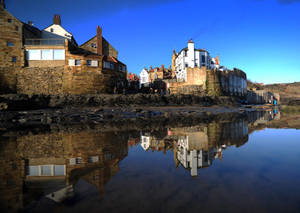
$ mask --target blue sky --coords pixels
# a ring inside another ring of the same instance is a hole
[[[281,83],[300,81],[300,0],[169,0],[53,0],[49,1],[43,0],[6,0],[7,9],[18,18],[25,22],[32,20],[36,26],[43,29],[52,23],[53,14],[60,14],[62,19],[62,25],[73,34],[79,45],[96,34],[96,26],[100,25],[103,29],[103,35],[119,52],[119,59],[127,64],[129,72],[139,73],[143,67],[164,65],[168,67],[171,63],[172,49],[179,51],[187,45],[188,39],[193,38],[196,47],[208,50],[212,56],[220,55],[221,64],[231,68],[236,67],[245,71],[249,79],[253,81],[267,83]]]

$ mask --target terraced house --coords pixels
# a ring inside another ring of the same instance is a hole
[[[118,52],[102,35],[102,31],[101,27],[97,27],[96,35],[81,45],[78,45],[72,33],[62,26],[61,17],[58,15],[54,15],[52,24],[44,29],[41,30],[33,26],[32,22],[25,23],[19,20],[7,11],[5,7],[5,1],[1,0],[0,13],[0,83],[0,93],[48,94],[81,94],[112,93],[117,89],[121,90],[126,84],[126,78],[127,68],[125,64],[118,60]]]

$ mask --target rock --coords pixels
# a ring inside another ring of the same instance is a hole
[[[0,112],[2,110],[6,110],[8,107],[7,103],[0,103]]]

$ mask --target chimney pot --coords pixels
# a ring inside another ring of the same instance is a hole
[[[33,22],[32,21],[28,21],[28,25],[33,26]]]

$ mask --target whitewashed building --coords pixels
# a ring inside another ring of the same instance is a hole
[[[143,86],[149,86],[150,80],[150,78],[148,70],[145,68],[144,68],[139,75],[140,80],[139,83],[139,87],[141,88]]]
[[[76,42],[72,34],[66,30],[66,29],[61,26],[61,19],[59,15],[54,15],[53,20],[53,24],[52,24],[44,29],[42,31],[42,38],[45,39],[49,40],[53,39],[53,42],[55,42],[55,39],[67,39],[73,43],[76,44]]]
[[[175,71],[177,79],[182,79],[186,81],[187,79],[186,69],[189,67],[189,68],[202,67],[204,66],[208,68],[211,68],[211,58],[209,54],[206,50],[202,49],[195,49],[194,41],[190,40],[188,42],[188,47],[183,49],[178,53],[177,54],[174,50],[173,57],[174,57],[173,62],[175,67]]]

